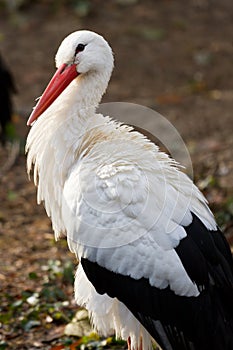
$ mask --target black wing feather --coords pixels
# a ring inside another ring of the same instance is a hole
[[[176,250],[189,276],[199,287],[201,294],[197,297],[188,297],[175,295],[169,288],[159,289],[150,285],[149,280],[143,278],[136,280],[130,277],[115,273],[89,260],[82,258],[81,263],[88,278],[100,295],[106,293],[111,297],[116,297],[123,302],[160,345],[165,350],[233,350],[233,276],[232,259],[229,248],[220,231],[216,232],[209,231],[194,214],[192,224],[185,228],[188,236],[182,240]]]

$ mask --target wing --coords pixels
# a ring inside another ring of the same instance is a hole
[[[154,155],[146,159],[142,149],[133,144],[132,150],[118,140],[118,144],[110,143],[94,154],[101,154],[101,159],[89,155],[80,160],[71,171],[64,188],[64,198],[62,210],[64,224],[67,229],[68,246],[80,257],[86,275],[100,294],[106,293],[111,297],[115,297],[127,306],[133,314],[156,340],[166,349],[194,349],[198,345],[200,350],[203,342],[208,344],[210,334],[216,330],[221,334],[220,339],[224,333],[223,316],[219,322],[214,316],[221,314],[226,315],[227,323],[231,323],[229,300],[232,295],[232,264],[229,249],[218,231],[212,215],[203,197],[189,179],[174,166],[167,156],[159,153],[157,160]],[[226,338],[226,344],[232,336],[232,330]],[[150,150],[146,144],[147,155]],[[125,161],[121,158],[129,159],[132,161]],[[212,300],[218,300],[216,305]]]
[[[207,230],[198,218],[194,216],[192,224],[186,227],[187,236],[176,249],[182,260],[191,279],[197,283],[201,280],[203,288],[198,297],[184,297],[176,295],[169,287],[162,289],[152,287],[148,279],[144,278],[138,280],[111,271],[82,257],[81,263],[88,278],[99,294],[107,293],[108,296],[117,298],[126,305],[133,314],[164,349],[182,350],[193,349],[204,350],[231,349],[233,345],[233,314],[232,299],[233,291],[232,258],[227,244],[222,234],[218,231],[214,233]],[[203,240],[196,240],[198,235],[203,236]],[[199,259],[192,260],[196,253]],[[195,268],[192,264],[197,264]],[[202,268],[205,272],[201,272]]]
[[[148,168],[152,162],[141,165],[139,161],[126,162],[121,159],[113,162],[107,161],[103,158],[100,163],[88,161],[86,158],[74,166],[64,186],[64,199],[62,205],[62,213],[64,224],[67,230],[67,236],[70,249],[80,257],[87,258],[115,272],[130,276],[136,279],[143,278],[148,278],[152,286],[163,288],[170,287],[177,295],[198,296],[203,280],[193,282],[187,273],[175,249],[187,234],[182,225],[189,225],[192,220],[192,212],[199,212],[206,225],[213,229],[217,227],[202,197],[198,198],[199,192],[194,197],[192,191],[196,190],[191,181],[183,174],[169,165],[166,157],[164,161],[164,168],[161,169],[161,158],[157,164],[157,168]],[[108,154],[113,154],[113,150],[109,150],[110,145],[108,144]],[[136,264],[134,259],[140,256]],[[122,151],[117,148],[122,157]],[[97,154],[104,154],[98,150]],[[139,157],[136,153],[135,159]]]

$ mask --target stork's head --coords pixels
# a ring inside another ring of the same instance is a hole
[[[51,80],[29,118],[27,124],[30,125],[47,109],[71,82],[79,76],[83,76],[91,73],[95,73],[105,76],[105,79],[108,83],[113,67],[113,56],[111,48],[102,36],[90,31],[83,30],[81,31],[77,31],[72,33],[64,39],[59,48],[56,55],[56,64],[57,70]]]

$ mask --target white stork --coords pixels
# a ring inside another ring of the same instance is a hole
[[[26,144],[28,173],[34,166],[34,181],[38,188],[38,204],[43,200],[48,215],[51,219],[56,239],[65,233],[70,248],[80,261],[75,279],[75,297],[78,304],[86,307],[96,330],[103,335],[114,331],[118,337],[128,340],[129,349],[150,349],[152,337],[165,350],[233,350],[233,277],[232,258],[228,244],[219,230],[203,196],[188,177],[180,171],[178,164],[159,150],[157,146],[140,133],[125,125],[95,112],[107,85],[113,68],[113,57],[111,48],[101,35],[88,31],[77,31],[65,38],[58,50],[56,57],[57,71],[33,111],[27,123],[32,126]]]

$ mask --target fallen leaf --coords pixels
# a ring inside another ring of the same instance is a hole
[[[60,326],[59,326],[55,328],[52,328],[47,335],[45,339],[43,339],[43,342],[50,342],[63,336],[64,335],[64,331],[65,327],[64,325]]]

